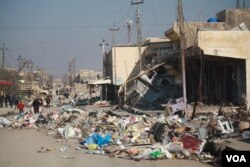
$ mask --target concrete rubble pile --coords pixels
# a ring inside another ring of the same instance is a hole
[[[56,134],[58,137],[68,139],[77,139],[79,142],[79,149],[84,148],[85,152],[89,154],[104,154],[110,157],[116,157],[135,160],[138,161],[144,159],[148,159],[152,160],[159,159],[186,159],[199,160],[203,162],[213,162],[216,155],[211,149],[211,144],[216,140],[226,139],[234,137],[249,138],[249,117],[247,113],[233,111],[229,113],[218,114],[214,112],[197,114],[193,120],[188,119],[188,114],[184,115],[182,111],[175,111],[169,114],[169,112],[162,113],[152,116],[138,112],[124,114],[124,110],[106,110],[102,108],[88,109],[81,110],[68,105],[63,105],[59,111],[54,111],[50,113],[46,112],[35,114],[28,110],[23,114],[19,114],[11,121],[1,117],[0,122],[1,126],[16,128],[47,128],[50,134]],[[125,107],[126,110],[133,110],[133,108]]]

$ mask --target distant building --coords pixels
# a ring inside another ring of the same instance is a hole
[[[98,71],[96,71],[89,69],[80,69],[79,75],[80,77],[80,81],[85,82],[87,81],[88,82],[95,80],[96,80],[99,78],[97,77],[102,78],[102,72]]]

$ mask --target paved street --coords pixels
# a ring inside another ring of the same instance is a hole
[[[105,155],[97,155],[87,154],[84,149],[78,150],[74,149],[80,146],[77,139],[60,139],[59,143],[57,138],[55,138],[55,134],[49,135],[47,130],[43,129],[14,129],[0,128],[0,146],[1,150],[0,155],[0,161],[1,167],[37,167],[51,166],[56,167],[80,166],[97,167],[97,166],[104,167],[118,167],[116,166],[125,167],[129,166],[140,167],[147,167],[158,166],[156,167],[170,166],[181,167],[185,165],[185,167],[194,167],[209,166],[209,165],[194,161],[188,160],[158,160],[154,161],[146,160],[142,160],[138,162],[132,160],[128,160],[117,158],[110,158]],[[48,148],[52,150],[44,153],[38,153],[37,151],[41,149],[41,147]],[[0,109],[1,114],[6,113],[14,110],[9,108]],[[53,111],[59,108],[53,107],[48,110]],[[65,148],[64,152],[59,151],[61,148]],[[68,157],[71,158],[73,157],[73,159],[63,159]],[[13,117],[11,116],[7,116],[8,118]]]
[[[45,131],[43,130],[40,131],[32,129],[14,130],[0,128],[0,146],[1,150],[0,155],[0,167],[45,167],[43,166],[50,167],[50,166],[57,167],[69,167],[67,166],[75,167],[79,166],[80,167],[84,166],[93,167],[118,167],[116,166],[125,167],[131,166],[138,167],[150,167],[155,166],[159,167],[168,166],[183,167],[185,164],[185,167],[193,167],[210,166],[198,162],[186,160],[156,160],[158,161],[143,160],[138,162],[131,160],[127,160],[116,158],[110,158],[104,155],[94,155],[86,154],[84,150],[74,150],[77,145],[77,141],[65,141],[57,142],[57,140],[51,136],[46,135]],[[51,151],[44,153],[40,153],[36,152],[42,147],[46,148],[50,147],[55,149]],[[61,152],[59,151],[61,147],[66,147],[66,152]],[[73,157],[73,159],[63,159],[62,156],[66,156]]]

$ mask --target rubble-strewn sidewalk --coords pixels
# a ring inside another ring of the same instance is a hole
[[[189,120],[188,114],[184,116],[180,112],[172,113],[174,114],[158,113],[151,115],[129,107],[125,107],[126,111],[121,109],[112,110],[111,107],[86,107],[81,109],[73,107],[69,105],[65,105],[52,111],[46,108],[39,114],[35,114],[29,109],[22,114],[17,114],[11,120],[4,117],[0,117],[0,123],[2,127],[17,128],[44,128],[48,130],[48,135],[54,135],[59,143],[62,139],[74,141],[75,150],[83,150],[87,154],[103,154],[108,156],[134,160],[138,161],[144,159],[154,160],[159,159],[184,159],[197,160],[207,163],[214,163],[222,148],[225,148],[224,141],[229,138],[233,138],[237,139],[244,138],[249,138],[249,119],[248,114],[244,111],[238,111],[234,110],[218,114],[217,112],[207,112],[197,113],[193,120]],[[40,153],[54,151],[54,148],[46,148],[42,147],[36,152]],[[68,148],[62,146],[58,151],[63,152]],[[62,158],[71,159],[75,157],[69,156],[62,156]]]

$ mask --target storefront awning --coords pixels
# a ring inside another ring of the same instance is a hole
[[[16,84],[15,83],[11,81],[1,80],[0,81],[0,86],[8,86]]]
[[[111,84],[111,80],[109,79],[101,79],[99,80],[94,81],[90,83],[88,84],[90,85],[98,85]]]

